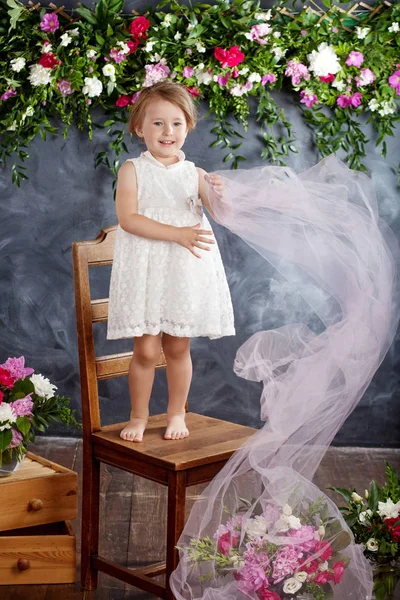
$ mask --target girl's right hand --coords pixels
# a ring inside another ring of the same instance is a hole
[[[198,248],[209,251],[211,248],[204,244],[214,244],[216,241],[204,236],[212,236],[213,232],[210,230],[203,230],[199,229],[200,223],[192,227],[177,227],[177,237],[176,242],[182,246],[190,250],[197,258],[201,258],[201,256],[194,248]]]

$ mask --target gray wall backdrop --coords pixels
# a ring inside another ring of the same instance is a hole
[[[94,156],[107,146],[108,139],[104,132],[95,128],[93,142],[88,142],[86,135],[72,128],[67,141],[60,136],[43,141],[38,139],[28,147],[31,156],[27,163],[29,179],[18,188],[11,183],[10,168],[3,169],[0,175],[0,248],[0,363],[10,356],[25,355],[26,363],[58,386],[60,394],[68,395],[80,415],[80,391],[71,256],[71,242],[96,238],[100,229],[116,222],[111,184],[112,176],[105,167],[94,168]],[[259,417],[260,384],[244,381],[234,374],[232,368],[236,350],[252,334],[261,329],[278,327],[288,322],[313,318],[302,300],[285,281],[272,270],[266,270],[257,254],[227,230],[215,225],[214,229],[225,265],[235,310],[237,336],[211,341],[204,338],[193,339],[192,346],[194,373],[189,400],[192,411],[256,427],[262,426]],[[359,405],[335,438],[335,445],[398,446],[400,439],[399,383],[400,337],[399,333],[386,358]],[[375,138],[372,130],[366,129],[372,135],[366,162],[377,190],[381,215],[400,237],[400,199],[394,171],[400,155],[400,138],[390,139],[387,159],[381,158],[373,142]],[[312,139],[312,133],[303,122],[297,102],[289,93],[282,92],[274,96],[295,126],[299,154],[290,156],[287,164],[297,170],[306,169],[319,160]],[[200,121],[195,131],[190,134],[184,149],[188,158],[208,171],[226,168],[222,160],[224,154],[217,148],[210,148],[212,117]],[[102,419],[106,423],[126,420],[130,411],[126,377],[100,383]],[[260,154],[262,146],[257,125],[252,119],[241,152],[248,160],[245,166],[249,168],[261,164]],[[130,349],[131,341],[105,342],[105,325],[95,325],[97,355]],[[165,372],[157,372],[150,413],[165,412],[167,393]],[[105,268],[93,272],[94,297],[107,297],[110,270]],[[136,156],[144,148],[128,136],[129,156]],[[60,426],[52,426],[52,434],[78,435]],[[143,10],[149,2],[127,3],[127,9]],[[99,109],[94,117],[99,123],[105,118]],[[264,2],[264,8],[273,3]]]

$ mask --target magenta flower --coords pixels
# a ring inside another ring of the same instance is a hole
[[[185,78],[191,78],[194,72],[194,68],[189,66],[185,66],[182,72],[182,76]]]
[[[224,76],[220,75],[217,76],[217,81],[219,85],[223,87],[226,86],[230,78],[230,73],[228,73]]]
[[[301,63],[295,62],[297,61],[290,60],[285,71],[285,76],[291,76],[292,78],[291,80],[293,85],[299,85],[302,79],[307,80],[311,79],[309,74],[307,66]]]
[[[161,62],[155,64],[145,65],[145,72],[146,70],[145,80],[142,87],[149,87],[160,81],[161,81],[167,78],[170,72],[170,68],[165,64]]]
[[[374,82],[376,78],[372,70],[368,68],[363,68],[360,72],[360,77],[356,76],[355,79],[358,88],[359,87],[360,87],[368,85]]]
[[[11,429],[12,435],[12,440],[9,445],[9,448],[13,448],[22,444],[23,438],[22,434],[17,430],[13,429]]]
[[[137,92],[133,94],[132,95],[130,99],[130,103],[131,105],[135,104],[135,103],[137,100],[140,94],[140,91]]]
[[[57,87],[63,97],[74,93],[74,91],[71,87],[71,83],[67,80],[63,79],[57,83]]]
[[[278,583],[284,579],[287,575],[291,575],[298,569],[299,565],[299,554],[293,547],[289,546],[285,546],[278,551],[275,556],[273,571],[273,580],[274,584]]]
[[[395,71],[388,79],[388,80],[390,87],[394,88],[396,92],[396,95],[400,95],[400,69],[399,71]]]
[[[350,97],[344,94],[340,94],[337,98],[336,102],[339,107],[344,108],[351,106],[352,102]]]
[[[239,578],[237,581],[237,585],[240,590],[246,595],[255,592],[264,586],[268,586],[268,580],[265,572],[263,568],[257,565],[249,564],[241,568],[239,574]]]
[[[118,64],[119,64],[126,59],[126,54],[123,53],[123,52],[116,48],[112,48],[110,51],[110,57]]]
[[[10,88],[5,92],[4,92],[0,98],[0,100],[4,101],[9,99],[11,97],[17,95],[17,92],[11,88]]]
[[[276,77],[275,74],[271,73],[270,73],[262,76],[261,83],[263,86],[267,84],[268,83],[273,83],[276,81]]]
[[[346,60],[346,65],[350,66],[354,66],[358,68],[360,68],[360,67],[364,60],[364,56],[361,52],[355,51],[351,51],[348,56]]]
[[[187,89],[191,96],[196,98],[197,97],[201,94],[200,93],[199,89],[193,86],[187,86],[186,90]]]
[[[361,105],[362,101],[362,96],[361,92],[357,92],[353,94],[350,99],[351,100],[351,104],[353,107],[357,107]]]
[[[34,373],[34,369],[28,368],[24,366],[25,360],[23,356],[17,358],[8,358],[4,364],[0,365],[3,369],[7,370],[9,374],[13,377],[15,381],[19,379],[23,379],[28,376]]]
[[[31,393],[25,397],[21,399],[15,401],[9,404],[17,416],[22,417],[27,416],[32,414],[33,406],[33,402],[31,399]]]
[[[299,93],[301,98],[300,103],[304,103],[305,104],[307,108],[311,108],[315,105],[314,104],[318,103],[318,97],[313,93],[307,90],[303,90]]]
[[[250,32],[250,36],[249,36],[252,41],[256,41],[262,44],[266,44],[269,40],[264,36],[267,36],[272,30],[271,26],[266,23],[256,25],[252,26]]]
[[[56,13],[52,14],[48,13],[44,15],[40,25],[41,30],[47,32],[53,32],[59,29],[59,24],[58,17]]]

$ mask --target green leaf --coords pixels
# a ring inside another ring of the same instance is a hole
[[[326,488],[334,491],[340,495],[349,503],[351,503],[352,499],[351,497],[352,493],[351,491],[343,488],[331,487]]]
[[[112,36],[114,32],[110,24],[108,24],[107,26],[107,30],[106,34],[108,38],[109,37]]]
[[[25,436],[29,432],[31,425],[30,420],[26,417],[17,417],[17,421],[16,422],[18,430]]]
[[[95,36],[97,43],[101,46],[103,46],[105,42],[105,40],[100,34],[96,32]]]
[[[227,154],[223,159],[223,161],[224,163],[229,161],[230,160],[234,157],[234,153],[230,152],[232,153]]]
[[[97,25],[98,23],[96,16],[88,9],[86,7],[80,6],[82,7],[75,8],[75,11],[87,21],[93,25]]]
[[[12,440],[12,434],[11,429],[7,429],[0,432],[0,452],[1,452],[7,449],[10,444]]]
[[[373,479],[370,484],[369,494],[368,501],[368,507],[373,511],[377,510],[378,506],[379,493],[379,489],[377,484]]]

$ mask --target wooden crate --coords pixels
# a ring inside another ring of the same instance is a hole
[[[17,471],[8,477],[0,478],[0,531],[15,529],[75,519],[78,513],[78,481],[76,473],[68,469],[34,454],[28,452]]]
[[[69,521],[17,529],[10,531],[0,532],[0,585],[39,584],[64,583],[75,583],[76,571],[76,540]]]

